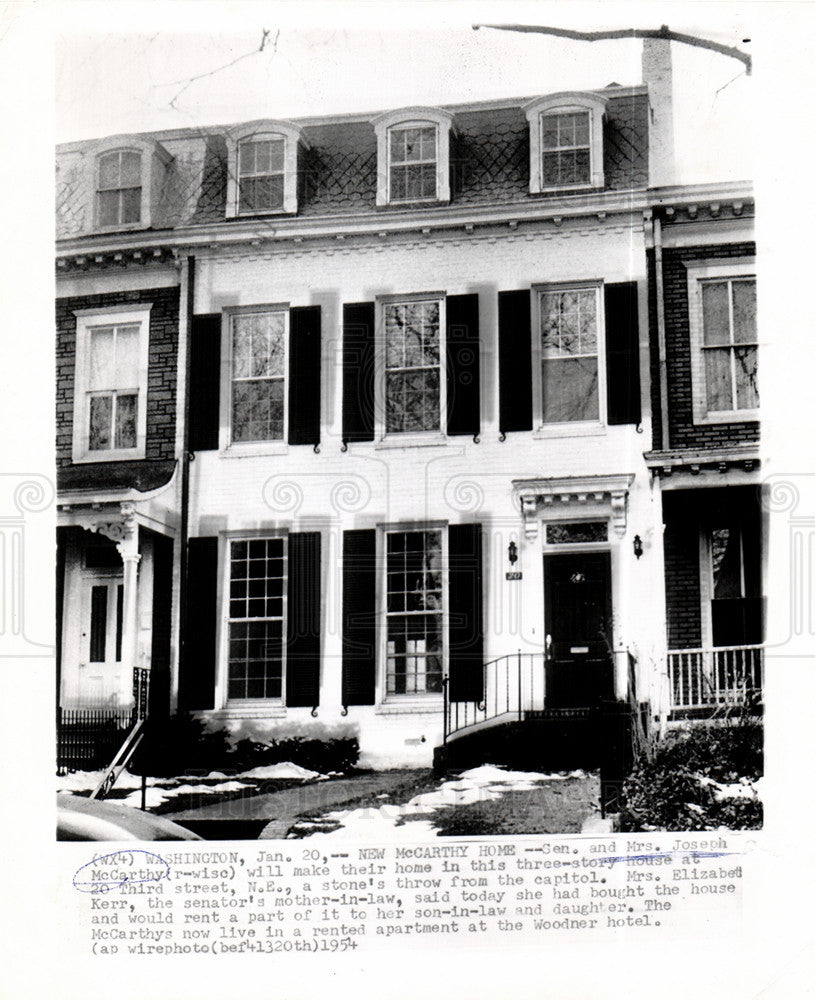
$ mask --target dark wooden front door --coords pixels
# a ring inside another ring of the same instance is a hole
[[[613,696],[613,678],[610,652],[612,639],[610,565],[609,553],[602,552],[549,555],[544,557],[544,597],[545,631],[551,642],[547,641],[546,708],[589,707]]]

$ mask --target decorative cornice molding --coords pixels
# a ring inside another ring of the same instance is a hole
[[[624,537],[627,526],[627,497],[635,476],[631,474],[558,478],[544,478],[513,481],[513,491],[519,502],[526,538],[531,541],[537,538],[540,512],[565,511],[570,517],[587,509],[607,512],[617,537]]]

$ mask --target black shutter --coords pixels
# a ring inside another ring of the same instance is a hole
[[[483,661],[482,557],[481,524],[450,525],[448,532],[449,571],[448,578],[449,612],[449,696],[451,701],[480,701],[483,697]]]
[[[498,292],[499,362],[499,407],[500,429],[502,434],[514,431],[528,431],[532,429],[531,321],[530,294],[528,290]]]
[[[192,452],[219,448],[219,419],[221,364],[221,314],[208,314],[192,316],[190,352],[190,379],[189,446]]]
[[[619,424],[639,424],[641,420],[637,283],[633,282],[605,285],[605,305],[608,423],[612,425]]]
[[[342,699],[344,705],[375,704],[376,625],[376,530],[345,530],[343,538],[343,593],[342,634],[343,661],[342,672]]]
[[[214,707],[216,660],[218,541],[217,537],[197,537],[189,539],[187,566],[186,619],[183,656],[179,681],[179,707],[186,710],[210,709]]]
[[[293,445],[303,444],[316,445],[320,440],[321,358],[321,306],[291,308],[290,314],[289,359],[289,443]]]
[[[477,293],[455,296],[449,296],[446,301],[447,398],[447,435],[478,435],[480,431],[480,350],[479,327],[479,302]]]
[[[374,366],[375,332],[375,304],[371,302],[351,304],[345,304],[343,308],[343,441],[372,441],[374,437]]]
[[[304,706],[315,706],[319,704],[320,664],[320,616],[321,594],[320,565],[320,532],[290,533],[288,540],[288,575],[286,681],[286,704],[291,707]]]

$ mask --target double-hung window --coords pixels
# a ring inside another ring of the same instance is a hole
[[[534,99],[524,106],[530,130],[530,193],[541,193],[557,191],[575,191],[604,187],[603,140],[603,123],[606,101],[605,96],[584,92],[568,92]]]
[[[266,136],[240,142],[238,148],[238,203],[239,214],[253,214],[270,211],[281,210],[284,204],[285,158],[285,137]]]
[[[77,361],[75,389],[73,451],[74,461],[101,461],[115,459],[143,458],[145,453],[147,370],[147,355],[149,335],[149,307],[141,304],[131,309],[117,306],[117,311],[90,310],[77,312]]]
[[[386,692],[387,696],[441,694],[445,660],[443,547],[445,533],[440,529],[429,530],[389,531],[385,534],[386,558]]]
[[[233,539],[229,541],[228,663],[227,700],[282,699],[285,667],[284,643],[286,603],[286,543],[284,538]]]
[[[391,128],[390,137],[390,202],[409,202],[437,199],[437,126],[418,124]]]
[[[288,310],[279,308],[265,310],[232,313],[228,315],[230,344],[230,412],[231,442],[237,444],[286,440],[286,378],[288,319]]]
[[[759,397],[757,380],[758,342],[756,318],[756,279],[748,262],[688,266],[689,296],[689,313],[693,367],[694,420],[703,423],[756,418],[759,405]]]
[[[601,354],[602,315],[600,289],[598,285],[550,288],[538,290],[538,338],[536,346],[539,362],[539,378],[537,384],[539,399],[538,411],[542,425],[578,422],[595,422],[603,419],[603,372]]]
[[[98,226],[105,228],[139,223],[141,219],[142,191],[142,154],[138,151],[125,149],[112,151],[99,156],[97,163],[98,174],[97,179],[96,209]]]
[[[445,387],[443,357],[444,350],[443,335],[442,300],[437,297],[383,302],[385,346],[384,399],[384,433],[390,434],[443,431],[443,420]]]

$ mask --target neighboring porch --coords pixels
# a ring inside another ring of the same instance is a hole
[[[662,711],[667,721],[711,717],[745,707],[757,711],[762,703],[764,652],[763,531],[759,486],[706,486],[712,476],[700,475],[698,488],[667,489],[663,481],[663,501],[668,654],[663,678]]]

